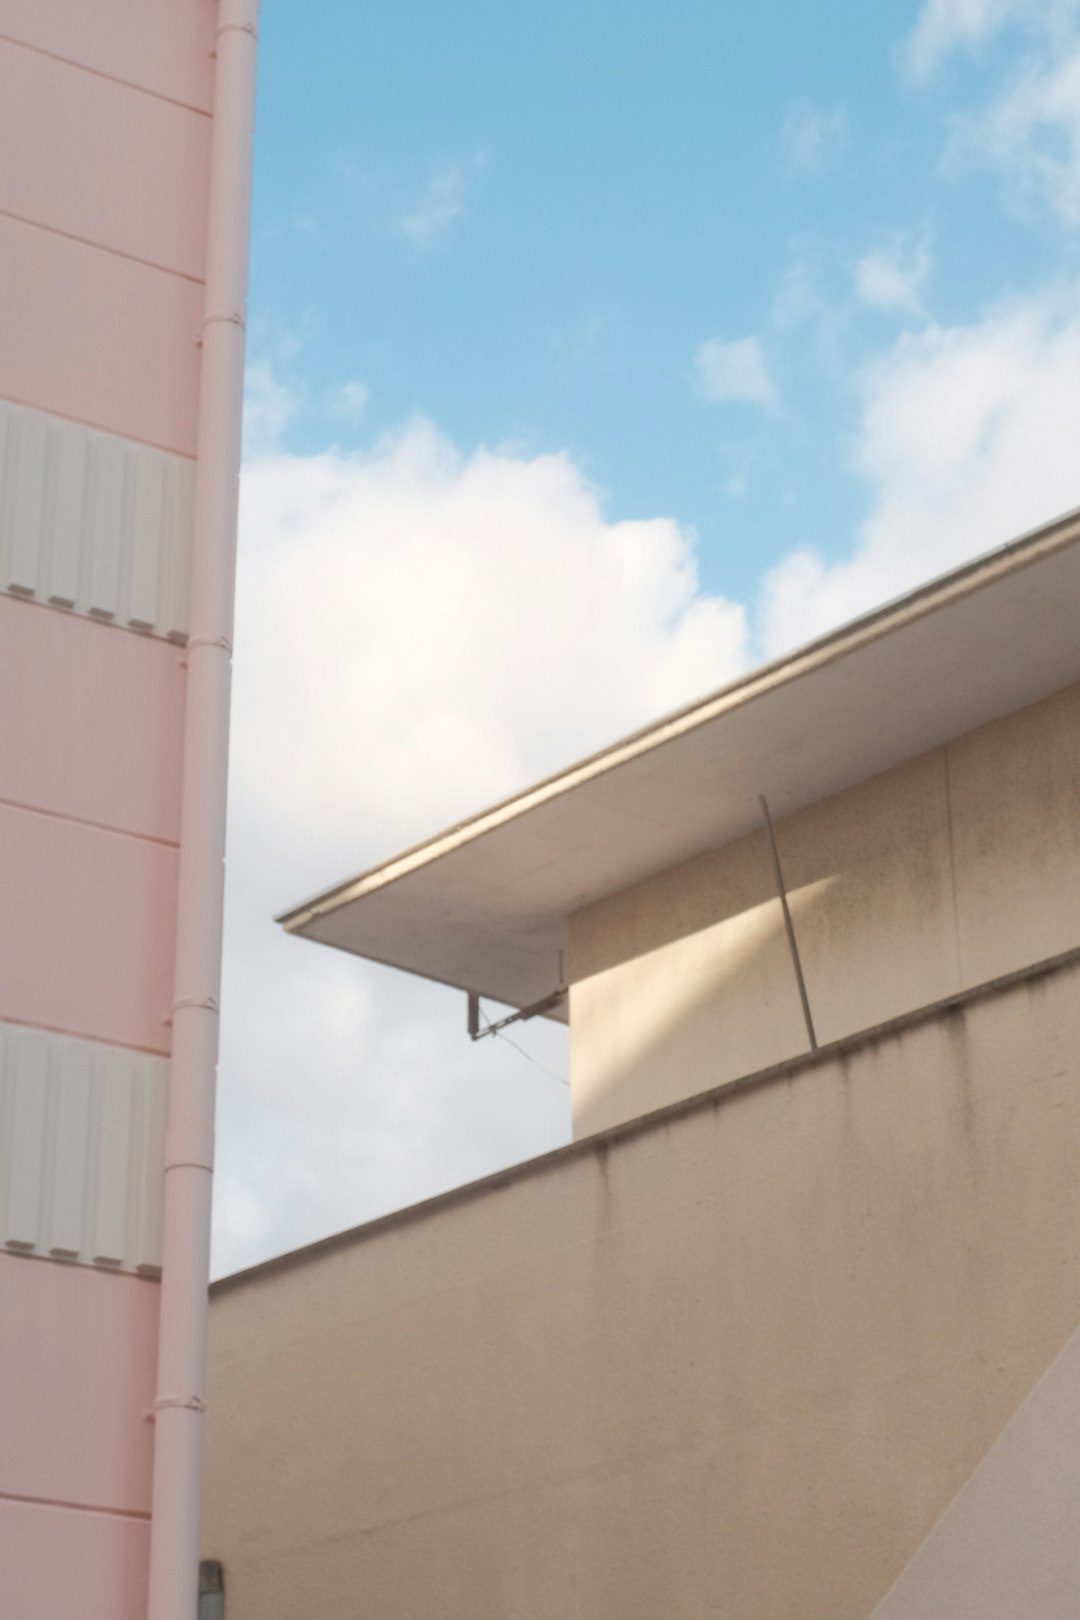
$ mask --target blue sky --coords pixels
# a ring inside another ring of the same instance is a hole
[[[1054,261],[1072,257],[1051,212],[1009,212],[992,172],[951,172],[943,160],[950,120],[990,96],[1025,38],[1014,26],[947,56],[927,82],[914,83],[902,64],[918,11],[911,3],[635,4],[588,0],[529,7],[405,2],[386,8],[264,0],[252,284],[253,344],[303,396],[288,442],[300,449],[359,444],[421,410],[460,446],[510,441],[532,450],[568,449],[605,492],[612,517],[672,514],[697,531],[702,579],[712,589],[742,593],[798,539],[834,556],[849,546],[867,497],[848,465],[859,367],[911,320],[912,310],[866,308],[853,294],[857,262],[901,239],[930,258],[922,308],[945,324],[969,317],[992,299],[1041,279]],[[694,386],[693,357],[702,341],[751,335],[762,344],[779,398],[775,410],[703,401]],[[784,314],[785,287],[802,275],[829,306],[833,329]],[[344,411],[337,391],[355,381],[369,392],[363,413]]]
[[[227,1271],[566,1142],[570,1130],[566,1033],[541,1021],[520,1027],[521,1051],[464,1039],[464,997],[281,935],[272,916],[768,658],[1080,503],[1080,0],[898,0],[868,5],[760,0],[756,6],[587,0],[525,8],[462,0],[453,8],[405,0],[392,7],[263,0],[230,792],[215,1265]]]

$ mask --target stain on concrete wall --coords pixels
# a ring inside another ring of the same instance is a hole
[[[827,1043],[1080,944],[1080,687],[1074,687],[781,821],[777,835],[818,1041]],[[577,914],[570,930],[572,1065],[575,1135],[587,1134],[805,1051],[807,1040],[763,835],[754,835],[671,870]]]
[[[1080,1319],[1080,964],[1073,960],[1034,984],[1013,984],[952,1010],[783,1070],[749,1090],[717,1093],[599,1141],[586,1141],[501,1177],[217,1287],[212,1300],[205,1555],[225,1562],[231,1620],[351,1620],[358,1612],[375,1620],[542,1620],[738,1616],[740,1620],[865,1620]]]

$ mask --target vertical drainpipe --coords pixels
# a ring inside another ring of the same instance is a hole
[[[224,875],[225,808],[251,182],[258,0],[219,0],[201,368],[187,673],[172,1049],[164,1174],[164,1212],[150,1549],[148,1620],[193,1620],[197,1609],[200,1489]]]

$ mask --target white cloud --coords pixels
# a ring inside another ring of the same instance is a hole
[[[369,401],[370,395],[368,387],[360,381],[352,380],[343,384],[338,391],[337,399],[339,407],[345,414],[356,417],[363,413]]]
[[[597,494],[569,457],[482,450],[464,457],[427,423],[415,422],[365,455],[265,456],[247,465],[243,484],[231,770],[216,1260],[218,1271],[372,1216],[567,1139],[568,1093],[498,1041],[468,1044],[462,997],[280,934],[273,913],[725,680],[745,662],[745,613],[698,590],[692,536],[669,520],[608,523]],[[563,1032],[537,1023],[514,1033],[551,1070],[568,1073]]]
[[[847,113],[842,109],[823,109],[804,102],[792,107],[785,118],[781,133],[781,154],[784,171],[789,177],[819,177],[830,171],[837,163],[847,144],[848,136]]]
[[[433,167],[421,197],[399,220],[400,229],[417,247],[425,248],[431,245],[467,212],[471,196],[487,164],[486,154],[478,152],[466,159],[444,160]]]
[[[773,303],[772,320],[780,330],[789,330],[818,318],[827,307],[818,286],[816,274],[806,259],[800,257],[793,260],[782,273]]]
[[[1024,17],[1037,8],[1037,0],[977,0],[925,0],[914,29],[906,45],[904,53],[905,65],[914,79],[923,80],[930,77],[947,55],[955,49],[977,45],[997,32],[1008,23]]]
[[[929,80],[947,56],[958,49],[971,50],[991,39],[1006,28],[1012,26],[1052,42],[1068,37],[1080,9],[1080,0],[924,0],[916,25],[902,51],[902,63],[910,77],[917,81]]]
[[[278,380],[269,359],[249,361],[245,370],[243,416],[243,432],[245,453],[249,455],[265,454],[277,447],[289,422],[295,414],[297,399],[293,390]]]
[[[856,296],[863,305],[885,311],[918,315],[922,309],[922,293],[931,269],[930,253],[925,243],[910,244],[904,237],[898,237],[888,244],[873,250],[857,262],[854,275]]]
[[[732,676],[748,659],[743,608],[700,593],[692,536],[668,519],[614,524],[571,458],[482,450],[466,457],[420,421],[365,455],[261,456],[244,471],[234,700],[215,1251],[219,1272],[318,1237],[555,1145],[568,1137],[568,1092],[497,1041],[468,1044],[461,996],[281,934],[272,913]],[[854,464],[869,488],[868,515],[851,553],[834,564],[797,548],[767,578],[755,605],[757,657],[779,653],[1080,502],[1080,287],[1001,305],[967,326],[933,327],[898,340],[864,375]],[[551,1071],[567,1075],[564,1032],[537,1021],[515,1035]]]
[[[945,163],[954,172],[973,165],[987,165],[1001,176],[1009,202],[1024,211],[1034,205],[1046,206],[1069,226],[1080,224],[1080,42],[1074,41],[1069,48],[1030,59],[1017,73],[1002,94],[981,111],[954,120]]]
[[[694,357],[695,379],[699,394],[709,402],[739,401],[758,405],[771,410],[777,408],[778,398],[760,342],[755,336],[727,342],[711,339],[699,345]]]
[[[758,612],[760,652],[770,656],[810,638],[1080,503],[1080,289],[1004,304],[971,326],[935,327],[902,338],[863,378],[861,419],[855,447],[856,468],[871,484],[871,509],[852,555],[831,565],[810,551],[795,551],[766,577]]]
[[[808,341],[822,380],[828,378],[845,394],[849,391],[854,309],[849,295],[850,263],[839,255],[836,244],[808,238],[793,244],[793,256],[779,278],[770,313],[774,333],[785,334],[800,331]]]
[[[951,50],[984,42],[1011,24],[1024,41],[1023,54],[1013,53],[1014,66],[1000,89],[979,108],[952,117],[943,166],[954,175],[975,167],[986,167],[1000,176],[1008,203],[1019,211],[1045,206],[1069,226],[1080,222],[1080,0],[926,0],[903,56],[906,69],[917,81],[929,78]]]

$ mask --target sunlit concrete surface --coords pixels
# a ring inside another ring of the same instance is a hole
[[[872,1620],[1016,1620],[1074,1620],[1080,1598],[1080,1340],[1078,1331],[1010,1422],[985,1459],[877,1610]]]
[[[205,1555],[224,1561],[230,1620],[292,1620],[296,1613],[460,1620],[739,1615],[740,1620],[865,1620],[1080,1320],[1080,959],[1060,962],[777,1069],[571,1146],[542,1160],[216,1285],[212,1294]]]
[[[777,837],[817,1039],[835,1040],[1080,943],[1080,687],[1074,686],[777,823]],[[572,1078],[575,1134],[596,1130],[806,1050],[808,1039],[763,832],[759,832],[661,874],[573,916],[570,923]]]

